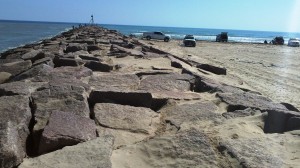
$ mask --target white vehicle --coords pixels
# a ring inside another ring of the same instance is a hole
[[[300,40],[297,38],[291,38],[288,42],[288,46],[295,47],[299,47],[300,43]]]
[[[143,38],[146,38],[148,40],[154,39],[163,40],[166,42],[167,42],[171,39],[170,36],[163,34],[165,33],[159,32],[147,32],[143,33]]]

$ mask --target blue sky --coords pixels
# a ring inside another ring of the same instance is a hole
[[[183,27],[231,29],[254,30],[277,31],[287,31],[300,32],[300,0],[0,0],[0,19],[11,20],[55,21],[62,22],[88,22],[92,13],[97,23],[112,24],[139,25],[158,26]]]

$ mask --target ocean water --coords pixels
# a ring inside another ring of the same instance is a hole
[[[110,29],[114,29],[126,35],[132,34],[138,37],[141,37],[143,32],[152,31],[160,31],[166,34],[171,36],[172,39],[183,39],[185,35],[190,34],[194,35],[197,40],[216,41],[216,35],[222,32],[228,32],[229,40],[231,42],[235,42],[258,43],[262,43],[266,40],[269,42],[277,36],[283,36],[287,45],[289,38],[300,38],[300,33],[277,32],[265,31],[259,31],[241,30],[219,29],[194,28],[190,28],[168,27],[164,27],[142,26],[120,25],[107,25],[104,24],[100,26]]]
[[[43,22],[20,21],[8,21],[0,20],[0,53],[8,49],[17,47],[25,44],[37,42],[46,38],[50,38],[56,35],[68,30],[72,28],[72,26],[77,24],[65,23]]]
[[[232,30],[222,29],[214,29],[192,28],[166,27],[144,26],[118,25],[99,24],[101,26],[110,29],[118,30],[120,32],[125,35],[133,34],[140,38],[143,32],[152,31],[160,31],[170,35],[172,39],[183,39],[186,34],[191,34],[195,36],[197,40],[215,41],[216,35],[222,32],[228,32],[229,37],[229,41],[234,42],[262,43],[266,40],[269,42],[276,36],[283,36],[285,40],[285,43],[287,43],[289,38],[300,38],[300,33],[275,32],[261,31]],[[6,21],[0,20],[0,53],[8,49],[17,47],[25,44],[37,42],[41,40],[46,38],[50,38],[64,31],[66,31],[72,28],[72,26],[78,26],[78,23],[66,23],[44,22],[16,21]]]

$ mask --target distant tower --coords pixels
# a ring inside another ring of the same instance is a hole
[[[94,25],[94,22],[93,15],[91,15],[91,19],[89,23],[90,25]]]

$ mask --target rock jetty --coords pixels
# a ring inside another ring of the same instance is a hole
[[[0,66],[0,168],[51,168],[78,168],[84,167],[89,168],[116,168],[129,167],[133,168],[168,167],[274,167],[300,167],[300,113],[296,108],[286,103],[276,103],[256,92],[226,84],[209,76],[227,75],[226,69],[182,58],[156,48],[152,45],[123,35],[113,30],[88,26],[74,29],[38,43],[30,44],[1,53]]]

